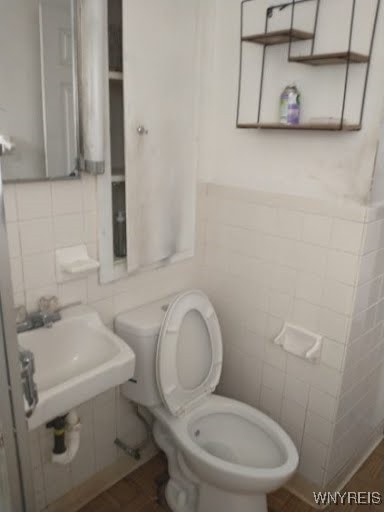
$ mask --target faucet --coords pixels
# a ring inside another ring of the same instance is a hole
[[[16,309],[16,321],[17,333],[20,333],[36,329],[43,327],[47,328],[51,328],[54,322],[60,321],[61,317],[59,309],[59,305],[57,297],[53,296],[54,297],[43,297],[38,300],[39,310],[29,313],[28,313],[25,307],[21,306]]]
[[[27,418],[30,418],[35,410],[39,400],[38,390],[34,380],[35,368],[35,363],[34,354],[30,350],[26,350],[19,346],[19,359],[21,367],[21,378],[23,391],[25,399],[27,405],[25,413]]]

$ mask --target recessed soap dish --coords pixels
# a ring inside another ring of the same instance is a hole
[[[85,245],[80,245],[78,246],[65,248],[56,250],[56,268],[57,280],[59,283],[69,280],[83,277],[89,273],[97,271],[100,266],[99,262],[89,257],[87,249]]]
[[[306,329],[289,323],[285,323],[279,335],[274,339],[274,343],[281,346],[286,351],[294,355],[314,363],[318,362],[320,359],[322,344],[322,336],[312,332]]]

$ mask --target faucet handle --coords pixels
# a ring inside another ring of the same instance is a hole
[[[19,324],[26,322],[28,315],[26,307],[24,305],[15,306],[16,323]]]
[[[43,296],[38,300],[39,311],[44,314],[53,314],[58,312],[60,308],[58,298],[55,296]]]

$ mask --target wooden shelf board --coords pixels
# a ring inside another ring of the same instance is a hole
[[[298,125],[288,125],[280,123],[241,123],[237,125],[238,128],[243,129],[274,129],[293,130],[291,131],[300,130],[306,130],[337,131],[357,131],[361,129],[361,125],[357,124],[344,124],[342,129],[340,129],[340,123],[336,122],[332,123],[308,122],[309,123],[302,123]]]
[[[349,61],[351,63],[367,63],[369,60],[369,56],[362,54],[354,52],[335,52],[337,53],[332,53],[313,55],[290,57],[289,62],[293,62],[306,64],[315,66],[324,65],[330,65],[345,64]]]
[[[123,80],[123,73],[121,72],[113,71],[109,71],[109,79],[112,80]]]
[[[311,33],[295,29],[285,29],[287,30],[272,31],[272,32],[253,35],[243,36],[242,41],[250,42],[258,44],[267,45],[273,45],[289,43],[290,42],[309,40],[313,39],[313,34]]]

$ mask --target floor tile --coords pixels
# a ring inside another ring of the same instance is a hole
[[[155,457],[106,491],[83,508],[79,512],[171,512],[165,501],[165,488],[167,476],[167,463],[165,455],[161,454]],[[344,489],[347,491],[378,491],[384,493],[384,441],[376,449]],[[268,496],[268,506],[269,512],[316,512],[316,509],[292,495],[286,489],[280,489]],[[384,505],[372,505],[342,504],[329,506],[325,512],[384,512]]]

